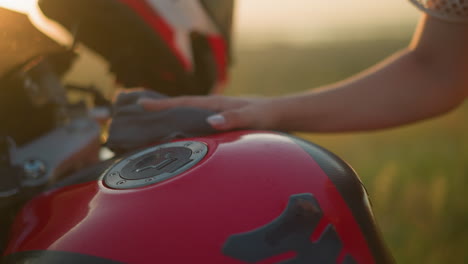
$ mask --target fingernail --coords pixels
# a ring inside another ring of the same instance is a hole
[[[210,116],[206,119],[209,124],[213,126],[221,126],[225,124],[226,122],[225,118],[222,115],[218,114],[216,115],[214,115]]]

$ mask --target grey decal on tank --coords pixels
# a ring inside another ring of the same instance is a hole
[[[320,263],[322,264],[335,263],[342,248],[342,243],[335,229],[332,225],[328,225],[318,241],[312,242],[310,238],[323,215],[318,203],[312,194],[297,194],[291,196],[287,207],[279,217],[275,219],[270,223],[249,232],[233,235],[229,237],[224,246],[223,253],[226,255],[246,262],[253,263],[264,260],[288,252],[294,251],[297,255],[293,258],[280,263],[285,264]],[[349,255],[345,263],[355,263]]]

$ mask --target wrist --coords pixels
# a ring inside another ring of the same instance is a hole
[[[288,97],[274,97],[265,99],[262,103],[263,113],[262,118],[264,121],[262,129],[277,130],[283,131],[285,130],[289,130],[288,123],[291,122],[291,118],[290,113],[293,106],[290,101]]]

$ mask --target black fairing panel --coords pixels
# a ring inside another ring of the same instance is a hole
[[[234,0],[201,0],[201,2],[205,8],[225,37],[228,41],[226,42],[230,43],[232,33],[232,29],[234,12]]]
[[[315,144],[306,141],[295,137],[289,137],[305,150],[318,164],[334,184],[338,190],[348,206],[351,210],[356,221],[358,223],[370,249],[377,263],[381,264],[390,263],[394,263],[394,260],[383,241],[380,233],[374,220],[374,217],[369,206],[365,201],[367,196],[366,190],[353,169],[344,161],[332,153]]]

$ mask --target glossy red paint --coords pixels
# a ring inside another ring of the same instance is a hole
[[[98,181],[67,187],[41,195],[27,204],[18,216],[6,254],[31,250],[55,250],[75,252],[131,263],[243,263],[223,255],[221,250],[228,236],[253,230],[270,222],[282,213],[291,195],[303,193],[312,193],[319,203],[324,215],[320,226],[334,225],[344,246],[341,256],[351,254],[357,263],[368,264],[375,262],[359,227],[341,195],[328,177],[311,157],[288,137],[272,133],[243,131],[226,133],[203,138],[195,138],[190,140],[204,142],[210,151],[200,163],[180,175],[155,185],[129,190],[114,190],[108,188]],[[287,253],[260,263],[275,263],[295,254]],[[311,240],[318,235],[312,235]]]
[[[228,56],[227,58],[228,51],[227,50],[228,48],[226,42],[222,36],[209,36],[208,41],[215,57],[216,67],[217,65],[217,71],[218,77],[220,84],[225,83],[227,80]]]

